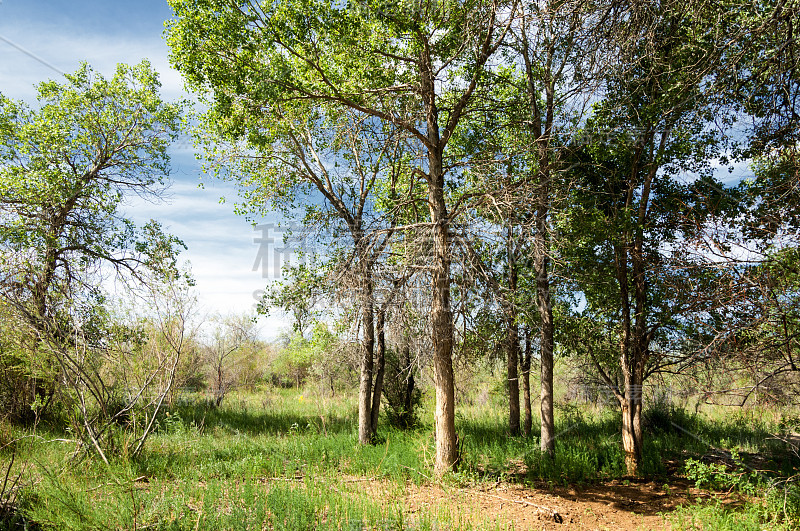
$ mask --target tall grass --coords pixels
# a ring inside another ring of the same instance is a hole
[[[324,398],[289,390],[266,389],[259,393],[232,395],[217,409],[200,396],[189,397],[163,415],[144,452],[135,459],[120,455],[107,465],[91,457],[76,456],[68,434],[55,430],[30,433],[16,445],[19,463],[26,463],[18,513],[45,529],[260,529],[397,529],[470,528],[461,514],[427,510],[410,515],[402,503],[407,486],[432,481],[434,443],[430,412],[422,414],[423,421],[415,430],[401,431],[382,425],[377,445],[358,445],[355,402],[350,397]],[[459,471],[444,480],[460,484],[502,480],[538,485],[587,483],[623,477],[624,469],[619,433],[620,417],[614,411],[574,405],[558,409],[556,453],[552,460],[540,454],[538,437],[509,437],[503,410],[487,403],[461,407],[456,423],[462,450]],[[673,472],[664,463],[671,459],[701,458],[714,449],[739,450],[745,463],[751,451],[772,464],[774,478],[789,477],[799,461],[768,435],[776,428],[767,422],[740,418],[712,419],[670,407],[648,411],[642,473],[659,479]],[[715,519],[755,518],[759,522],[779,522],[777,505],[761,504],[734,510],[709,506],[686,508],[677,514],[676,525],[692,525],[688,517]],[[379,502],[363,486],[380,485]],[[0,460],[9,454],[0,449]],[[480,527],[495,525],[487,520]]]

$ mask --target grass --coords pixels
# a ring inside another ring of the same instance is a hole
[[[431,423],[423,422],[416,430],[402,431],[383,426],[376,446],[359,446],[356,436],[356,407],[353,398],[324,399],[290,390],[269,389],[256,393],[234,395],[219,408],[212,408],[201,397],[183,400],[160,419],[158,429],[138,459],[116,456],[108,466],[94,458],[73,459],[74,444],[62,442],[70,436],[57,430],[15,434],[27,436],[16,443],[17,458],[12,474],[23,473],[20,510],[27,520],[44,529],[264,529],[461,529],[498,527],[491,518],[475,523],[456,511],[426,509],[410,514],[402,503],[407,486],[431,482],[434,445]],[[580,484],[624,477],[618,415],[613,411],[565,406],[558,410],[556,455],[553,461],[540,455],[538,437],[509,437],[502,409],[486,404],[460,408],[457,423],[463,453],[460,469],[443,481],[460,485],[500,480],[534,484]],[[755,453],[772,466],[773,478],[787,477],[797,469],[797,458],[782,450],[781,443],[768,437],[777,427],[753,418],[711,419],[670,408],[649,413],[642,473],[664,482],[677,471],[669,469],[669,461],[703,457],[715,448],[741,451],[743,461]],[[780,522],[779,499],[771,503],[766,495],[734,508],[709,503],[683,507],[671,517],[677,530],[706,522],[704,528],[742,528]],[[380,487],[380,493],[368,492],[365,479]],[[10,454],[9,448],[0,451],[0,461]],[[14,528],[8,519],[0,527]],[[768,478],[761,490],[772,484]]]

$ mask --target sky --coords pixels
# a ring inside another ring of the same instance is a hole
[[[0,0],[0,91],[7,97],[35,104],[35,83],[49,79],[62,79],[63,73],[75,72],[83,61],[88,62],[97,73],[111,77],[118,62],[134,64],[146,58],[160,75],[163,99],[172,100],[187,97],[180,74],[169,66],[167,45],[163,37],[164,21],[173,15],[165,0],[77,0],[73,1],[25,0]],[[182,258],[191,264],[202,314],[253,312],[256,294],[277,278],[275,265],[292,260],[290,250],[282,249],[280,229],[271,229],[279,221],[275,217],[257,221],[266,227],[256,229],[244,218],[232,213],[236,192],[229,185],[203,177],[204,189],[199,188],[202,172],[187,138],[172,147],[172,184],[167,201],[155,204],[132,200],[125,207],[127,215],[141,225],[152,218],[161,221],[168,231],[182,239],[188,247]],[[260,320],[262,336],[267,339],[273,338],[290,323],[285,316],[278,314]],[[222,196],[228,200],[226,204],[219,203]]]
[[[167,46],[163,37],[164,21],[173,15],[165,0],[140,0],[135,2],[116,0],[0,0],[0,90],[5,96],[35,103],[34,84],[43,80],[60,78],[64,72],[74,72],[84,60],[104,76],[111,76],[118,62],[135,64],[146,57],[160,74],[163,98],[170,100],[186,97],[180,75],[169,66]],[[171,233],[181,238],[189,246],[183,258],[189,260],[197,283],[196,288],[201,307],[207,314],[252,312],[257,294],[279,276],[279,266],[293,258],[281,243],[281,233],[269,227],[277,225],[277,218],[258,220],[264,227],[255,231],[252,223],[232,213],[236,192],[228,185],[204,177],[204,189],[199,188],[201,170],[187,138],[172,149],[173,183],[169,199],[163,203],[151,204],[140,201],[127,205],[128,215],[142,225],[151,218],[161,221]],[[289,327],[290,320],[276,311],[272,317],[260,319],[264,338],[274,338],[281,330]],[[719,176],[727,183],[737,182],[749,173],[746,163],[739,163],[732,173]],[[219,203],[222,195],[229,200],[226,204]]]

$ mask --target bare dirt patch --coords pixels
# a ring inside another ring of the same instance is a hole
[[[669,521],[665,516],[678,506],[707,496],[687,484],[673,484],[668,488],[653,482],[613,480],[606,483],[579,487],[531,488],[513,484],[501,483],[462,488],[428,484],[420,486],[410,484],[406,486],[405,507],[411,517],[419,511],[433,512],[444,510],[453,515],[458,514],[461,521],[479,527],[486,525],[512,528],[518,530],[564,529],[631,530],[670,529]]]
[[[465,487],[432,481],[419,485],[409,480],[403,485],[389,480],[371,477],[346,476],[338,478],[330,488],[344,494],[363,495],[391,506],[401,506],[410,530],[424,522],[433,523],[435,529],[487,528],[492,529],[537,530],[649,530],[670,529],[670,513],[678,507],[713,498],[725,505],[736,505],[742,501],[735,495],[724,493],[713,493],[695,488],[692,483],[682,478],[671,478],[669,485],[640,479],[612,480],[596,484],[577,486],[550,486],[546,484],[530,486],[507,482],[483,483]],[[262,483],[269,485],[278,481],[290,481],[302,489],[306,485],[302,478],[264,478]]]

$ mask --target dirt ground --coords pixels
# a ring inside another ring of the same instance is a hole
[[[499,484],[493,487],[451,489],[428,485],[409,489],[407,504],[411,513],[423,508],[439,508],[444,504],[450,506],[474,523],[497,523],[502,527],[508,524],[518,530],[541,529],[656,529],[665,527],[664,519],[658,513],[674,507],[675,499],[670,499],[652,485],[637,485],[633,488],[620,485],[593,486],[579,490],[571,489],[536,490],[508,484]]]
[[[603,484],[580,487],[529,488],[514,484],[502,483],[471,488],[460,488],[435,485],[407,485],[405,504],[412,520],[415,512],[422,510],[447,510],[478,526],[488,525],[519,530],[560,530],[575,529],[598,530],[631,530],[670,529],[670,523],[666,515],[679,506],[708,496],[687,483],[671,482],[669,487],[641,480],[620,481],[614,480]],[[736,500],[726,500],[732,504]]]
[[[724,505],[735,506],[741,502],[738,496],[723,492],[713,493],[695,488],[692,483],[682,478],[672,477],[668,485],[642,479],[612,480],[590,485],[561,487],[544,484],[532,486],[509,482],[483,483],[465,487],[431,481],[418,485],[409,480],[404,486],[382,479],[352,476],[339,478],[337,492],[367,495],[375,500],[383,500],[388,505],[398,504],[404,508],[405,522],[409,529],[416,529],[423,521],[434,522],[433,528],[441,531],[461,528],[531,530],[658,530],[671,528],[670,513],[680,506],[714,499]],[[279,479],[265,477],[262,483],[269,485]],[[302,488],[303,478],[297,477],[297,485]]]

